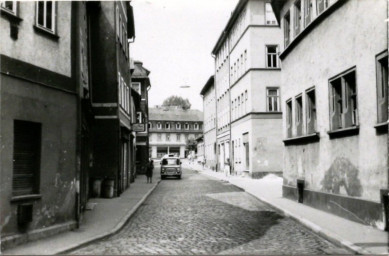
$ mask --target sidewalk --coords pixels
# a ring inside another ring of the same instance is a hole
[[[309,228],[321,236],[358,254],[388,254],[388,233],[372,227],[357,223],[317,209],[296,202],[282,197],[282,185],[283,179],[274,175],[269,175],[261,179],[253,179],[246,177],[232,176],[226,177],[224,173],[212,171],[196,163],[189,164],[186,160],[183,165],[220,180],[227,181],[232,184],[243,189],[260,200],[270,205],[285,215],[291,217]]]
[[[119,197],[110,199],[98,198],[91,198],[88,203],[94,205],[93,210],[86,211],[84,215],[84,220],[79,229],[58,234],[52,237],[47,238],[31,242],[3,251],[2,254],[7,255],[43,255],[62,254],[84,245],[111,235],[119,231],[125,224],[156,187],[160,181],[160,177],[154,173],[152,184],[146,183],[146,175],[138,175],[134,183],[131,183],[130,187]]]

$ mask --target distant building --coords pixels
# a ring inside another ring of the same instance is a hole
[[[203,116],[204,124],[203,131],[204,135],[203,139],[204,147],[204,151],[205,165],[209,168],[215,169],[217,164],[216,151],[216,98],[214,80],[214,76],[211,76],[206,83],[202,89],[200,93],[203,97],[203,107],[204,111]]]
[[[278,55],[283,32],[279,28],[269,1],[263,0],[240,0],[237,5],[212,52],[215,57],[215,84],[217,103],[217,126],[218,162],[220,171],[228,169],[231,173],[240,174],[244,173],[254,178],[259,178],[269,173],[282,173],[282,165],[279,159],[282,155],[283,146],[281,138],[282,132],[281,92],[280,88],[281,70]]]
[[[149,160],[149,157],[151,157],[149,150],[149,136],[148,125],[149,121],[148,98],[148,91],[150,90],[151,86],[149,77],[150,71],[146,69],[141,61],[135,61],[134,64],[135,69],[133,73],[131,78],[132,94],[139,96],[140,103],[139,107],[136,111],[136,122],[144,130],[136,132],[136,172],[139,174],[145,174]]]
[[[204,137],[201,133],[195,140],[196,140],[196,159],[197,157],[196,161],[200,163],[203,163],[205,159],[204,156],[205,149],[204,144]]]
[[[284,155],[284,175],[283,196],[358,222],[388,229],[388,126],[388,92],[388,55],[387,20],[388,16],[386,0],[369,1],[317,0],[291,0],[287,1],[273,0],[272,4],[284,34],[284,43],[281,50],[280,58],[282,62],[282,106],[285,114],[283,119]]]
[[[151,150],[151,157],[155,159],[160,158],[166,154],[174,154],[182,158],[186,158],[186,151],[185,151],[188,140],[194,140],[198,135],[202,134],[203,128],[203,119],[202,112],[198,110],[184,110],[178,107],[170,107],[158,106],[154,108],[149,108],[149,121],[148,125],[149,135],[149,142]]]

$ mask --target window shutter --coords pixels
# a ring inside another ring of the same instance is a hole
[[[377,79],[378,84],[377,91],[377,99],[378,107],[377,105],[378,117],[378,121],[379,123],[386,122],[388,119],[388,95],[387,91],[388,81],[388,57],[386,56],[385,58],[377,63],[378,74]]]
[[[305,0],[305,24],[308,25],[311,21],[311,0]]]
[[[318,0],[318,14],[321,14],[324,10],[324,6],[325,8],[324,4],[324,0]]]
[[[340,110],[339,103],[341,99],[341,95],[337,90],[336,86],[340,87],[339,90],[341,90],[341,87],[340,80],[338,80],[333,82],[332,81],[331,88],[331,115],[330,113],[331,119],[331,130],[336,130],[340,128],[340,117],[339,119],[340,114]]]
[[[14,145],[13,160],[14,158],[13,167],[13,195],[16,196],[37,193],[37,186],[39,177],[40,159],[41,124],[15,120],[14,125]]]

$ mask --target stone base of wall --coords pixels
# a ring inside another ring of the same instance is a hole
[[[63,232],[76,229],[77,225],[76,221],[69,221],[69,222],[61,224],[55,225],[45,228],[34,230],[23,234],[19,234],[7,236],[1,238],[1,251],[15,247],[18,245],[37,240],[49,237],[57,234]]]
[[[279,177],[283,177],[283,173],[281,172],[252,172],[251,174],[250,172],[250,177],[254,179],[260,179],[269,174],[273,174],[279,176]]]
[[[345,196],[315,191],[304,189],[303,194],[303,204],[319,209],[356,222],[367,225],[370,225],[381,229],[383,226],[383,208],[381,204],[376,202]],[[296,201],[298,201],[298,192],[297,187],[283,185],[283,197]]]

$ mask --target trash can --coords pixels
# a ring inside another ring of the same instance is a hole
[[[108,198],[112,198],[114,195],[114,179],[110,178],[109,178],[105,180],[104,179],[103,192],[103,197]]]
[[[92,198],[93,197],[100,197],[101,195],[101,191],[102,179],[100,178],[95,178],[93,182]]]

